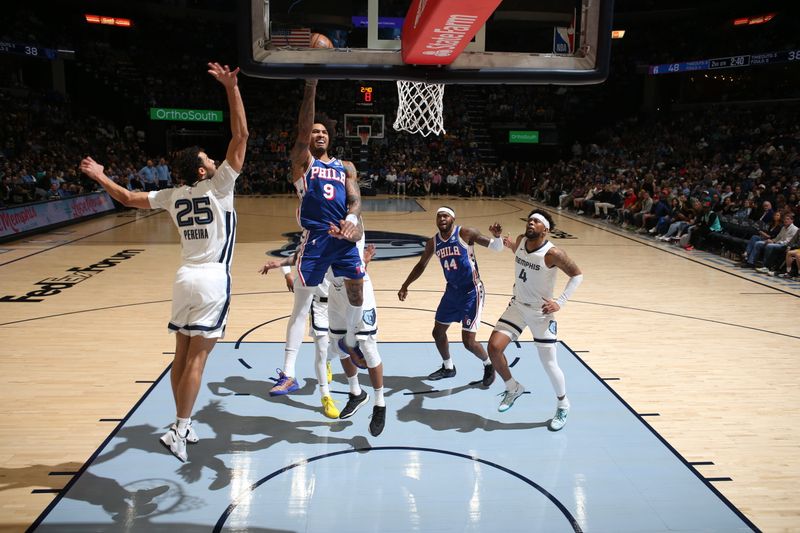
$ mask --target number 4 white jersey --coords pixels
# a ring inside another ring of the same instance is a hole
[[[555,267],[549,268],[545,263],[545,255],[554,245],[547,241],[534,251],[529,253],[526,249],[527,238],[523,238],[515,254],[516,279],[513,292],[515,301],[540,310],[545,299],[552,299],[557,272]]]
[[[194,185],[156,191],[148,193],[151,208],[162,208],[168,211],[179,232],[182,246],[182,264],[196,264],[221,263],[230,266],[234,246],[236,223],[236,215],[234,209],[234,189],[235,181],[239,174],[231,168],[226,160],[218,168],[212,178],[201,181]]]

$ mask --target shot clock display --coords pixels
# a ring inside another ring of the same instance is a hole
[[[356,105],[364,107],[372,107],[374,102],[374,98],[375,92],[373,86],[369,85],[360,84],[357,86],[356,99]]]

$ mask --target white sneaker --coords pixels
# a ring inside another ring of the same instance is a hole
[[[502,399],[500,404],[497,411],[504,412],[511,408],[518,397],[519,398],[525,391],[524,387],[519,383],[517,383],[517,386],[514,391],[509,391],[507,390],[501,393]]]
[[[188,431],[186,437],[187,443],[194,444],[198,442],[199,438],[192,425],[190,421],[187,427]],[[174,422],[170,427],[170,429],[175,429],[177,432],[177,426]]]
[[[554,416],[551,420],[549,425],[549,429],[553,431],[558,431],[564,427],[569,411],[569,407],[558,407]]]
[[[180,436],[175,428],[171,427],[159,440],[171,453],[181,461],[185,462],[189,459],[186,450],[187,438]]]

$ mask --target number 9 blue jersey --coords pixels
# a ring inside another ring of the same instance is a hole
[[[303,176],[294,183],[301,198],[301,202],[298,220],[302,228],[314,232],[328,230],[331,224],[339,226],[339,221],[345,219],[347,213],[346,184],[346,173],[343,162],[333,157],[328,163],[312,157],[313,161]]]

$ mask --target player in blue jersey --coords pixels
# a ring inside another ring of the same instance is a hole
[[[364,265],[356,245],[363,233],[359,221],[361,202],[356,169],[350,161],[342,161],[329,155],[330,133],[325,123],[315,119],[315,101],[317,80],[306,80],[304,94],[299,113],[297,138],[291,153],[292,172],[291,177],[300,198],[298,221],[304,230],[299,248],[296,266],[298,275],[295,284],[293,309],[288,326],[283,370],[279,372],[278,381],[269,393],[274,396],[287,394],[299,388],[295,375],[295,364],[298,350],[303,338],[304,327],[316,286],[321,283],[329,267],[335,276],[343,277],[349,304],[346,311],[347,333],[338,345],[346,354],[357,355],[356,331],[362,319]]]
[[[427,379],[437,380],[456,376],[456,369],[450,356],[447,330],[452,322],[462,322],[462,340],[465,347],[484,363],[484,371],[481,383],[487,387],[493,383],[495,374],[487,353],[481,344],[475,339],[484,302],[485,292],[479,273],[473,245],[478,244],[498,252],[503,250],[502,227],[498,222],[488,228],[494,237],[490,238],[481,234],[477,229],[455,225],[455,213],[450,207],[439,207],[436,216],[438,233],[427,242],[424,252],[398,292],[400,301],[406,300],[409,285],[421,276],[431,258],[435,255],[439,258],[447,284],[444,294],[437,309],[432,335],[443,361],[442,367],[430,374]]]

